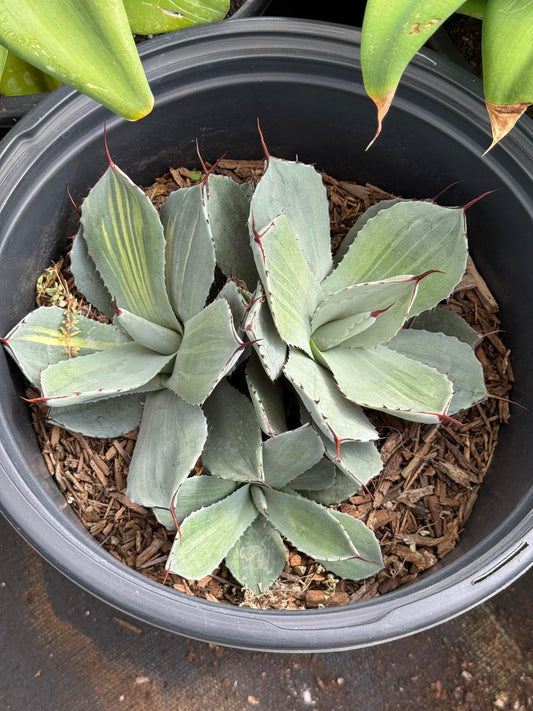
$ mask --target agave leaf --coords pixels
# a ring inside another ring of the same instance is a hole
[[[351,539],[353,545],[357,551],[359,557],[344,561],[336,561],[316,560],[329,570],[342,579],[360,580],[371,576],[383,569],[384,565],[379,543],[374,534],[361,520],[355,518],[351,515],[332,510],[331,514],[337,519]]]
[[[177,354],[174,368],[167,385],[181,397],[192,404],[202,404],[225,374],[229,372],[240,355],[243,344],[235,331],[230,308],[226,300],[222,299],[214,301],[185,323],[183,339]]]
[[[334,464],[323,456],[317,463],[295,478],[290,483],[290,488],[299,491],[317,491],[334,486],[336,475],[336,468]]]
[[[17,96],[52,91],[62,83],[11,52],[8,52],[6,58],[3,70],[0,70],[0,95],[11,96]]]
[[[290,345],[297,347],[310,354],[309,340],[310,336],[310,319],[321,297],[319,284],[306,261],[300,249],[289,221],[285,214],[280,214],[260,232],[255,231],[252,245],[257,267],[264,287],[274,323],[283,341]]]
[[[143,410],[142,402],[145,398],[144,394],[129,394],[67,407],[53,408],[48,409],[47,421],[73,432],[77,432],[89,437],[117,437],[133,430],[139,426]]]
[[[346,399],[340,391],[330,373],[324,368],[303,354],[295,350],[291,350],[284,372],[288,380],[292,383],[317,426],[325,436],[334,441],[342,441],[349,440],[366,441],[378,438],[378,434],[363,412],[362,408]]]
[[[202,458],[204,464],[215,476],[242,481],[255,481],[263,478],[262,450],[261,431],[257,422],[253,406],[246,396],[223,379],[203,406],[207,417],[209,430],[205,451]]]
[[[177,190],[170,195],[162,206],[160,214],[165,230],[165,236],[167,241],[165,275],[169,299],[182,324],[199,313],[204,307],[214,278],[215,260],[215,249],[209,225],[205,214],[203,186],[199,184],[191,187]]]
[[[17,2],[2,3],[0,18],[0,42],[9,50],[58,80],[76,88],[126,119],[137,121],[152,110],[153,100],[132,35],[122,0],[94,0],[90,2],[72,2],[68,0],[17,0]]]
[[[295,430],[291,430],[270,438],[263,443],[263,457],[264,479],[267,484],[275,488],[281,488],[312,467],[320,461],[324,454],[324,446],[320,437],[310,425],[305,425]]]
[[[224,285],[216,297],[218,299],[225,299],[230,307],[233,321],[237,329],[239,330],[249,304],[248,299],[250,295],[242,290],[233,280],[229,279]]]
[[[207,435],[207,425],[205,417],[200,407],[191,405],[182,400],[168,389],[147,394],[139,433],[130,465],[127,486],[127,494],[131,501],[147,506],[169,508],[173,497],[182,482],[186,479],[202,452]]]
[[[382,200],[375,204],[368,207],[357,219],[343,239],[333,258],[335,268],[345,255],[349,248],[352,244],[360,231],[369,220],[377,215],[380,211],[405,200],[402,198],[396,197],[390,199]]]
[[[211,573],[219,564],[257,516],[258,512],[250,498],[249,485],[245,485],[220,501],[196,511],[186,518],[181,527],[181,537],[177,536],[172,547],[167,564],[169,570],[188,579],[200,579]]]
[[[407,329],[399,333],[396,339],[389,344],[389,348],[410,358],[435,368],[452,382],[454,394],[447,413],[452,414],[469,407],[482,400],[487,396],[482,365],[469,345],[455,338],[439,333],[431,333],[423,330]]]
[[[373,442],[343,442],[338,450],[330,441],[325,438],[324,442],[326,449],[326,455],[331,461],[335,463],[339,470],[356,481],[359,486],[367,483],[373,478],[379,474],[382,469],[382,462],[380,454]]]
[[[361,487],[360,483],[351,476],[348,475],[338,468],[336,468],[336,474],[334,483],[330,486],[326,486],[320,489],[314,489],[300,490],[301,494],[325,506],[329,506],[338,504],[348,499],[359,491]],[[333,466],[332,462],[328,463]]]
[[[179,330],[180,326],[169,302],[165,287],[165,243],[162,226],[157,213],[148,197],[125,175],[115,165],[111,165],[100,180],[92,189],[82,206],[81,223],[88,250],[106,286],[119,308],[125,309],[150,321],[174,330]]]
[[[436,333],[443,333],[448,336],[453,336],[473,347],[479,344],[481,340],[481,335],[466,322],[460,315],[449,309],[436,307],[436,309],[424,312],[415,317],[409,324],[409,328],[428,331]]]
[[[355,555],[355,550],[348,536],[342,527],[329,511],[320,505],[294,493],[280,492],[261,487],[266,503],[266,510],[263,514],[272,525],[298,549],[311,557],[332,560],[346,559]],[[252,489],[259,488],[258,485],[252,485]]]
[[[226,555],[225,562],[232,575],[244,586],[250,590],[256,595],[260,595],[282,574],[286,559],[286,548],[280,535],[263,517],[257,517]]]
[[[178,349],[181,342],[182,338],[178,332],[148,321],[145,319],[124,309],[117,309],[116,318],[116,322],[138,343],[158,353],[165,355],[175,354]]]
[[[400,274],[422,275],[432,270],[438,270],[443,273],[432,273],[420,282],[410,313],[414,315],[433,307],[442,300],[448,297],[462,277],[466,268],[467,254],[464,214],[462,209],[443,207],[425,201],[402,201],[379,212],[366,223],[336,269],[323,283],[324,292],[335,292],[353,284],[383,279]]]
[[[1,45],[0,46],[0,77],[1,79],[4,69],[7,60],[8,52],[6,48]]]
[[[528,0],[490,0],[486,6],[482,28],[483,79],[485,99],[491,123],[493,140],[490,149],[513,128],[519,118],[533,102],[533,4]]]
[[[279,377],[287,358],[287,347],[277,331],[261,284],[259,284],[253,297],[252,302],[245,317],[242,328],[248,335],[268,377],[273,381]]]
[[[251,213],[254,217],[255,227],[261,232],[280,214],[285,215],[295,239],[307,263],[316,279],[320,281],[328,274],[331,268],[330,233],[328,204],[326,190],[321,177],[313,167],[302,163],[283,160],[269,156],[266,169],[254,193],[251,204]]]
[[[285,411],[282,386],[278,383],[272,383],[269,379],[257,356],[249,359],[246,365],[245,378],[252,403],[254,407],[259,424],[263,432],[270,437],[284,432],[288,429]]]
[[[79,315],[73,319],[73,327],[67,329],[65,320],[66,312],[57,306],[37,308],[21,320],[4,339],[4,343],[28,380],[38,386],[40,382],[40,372],[52,364],[68,360],[74,353],[82,356],[99,351],[112,349],[122,344],[130,342],[129,336],[116,327],[89,319]]]
[[[237,277],[245,282],[249,289],[253,288],[257,282],[258,276],[251,247],[247,223],[250,209],[250,199],[248,193],[248,186],[238,184],[228,176],[210,175],[207,180],[206,203],[210,228],[214,239],[217,264],[225,275]]]
[[[107,350],[81,356],[51,365],[41,373],[41,385],[42,395],[50,406],[62,407],[105,398],[133,390],[148,383],[173,357],[158,354],[136,343],[129,342]]]
[[[354,285],[329,295],[318,305],[312,320],[312,339],[317,348],[321,351],[337,346],[344,347],[366,347],[389,341],[403,325],[415,296],[420,278],[412,276],[398,276],[382,281]]]
[[[436,370],[381,345],[373,349],[331,349],[323,354],[339,387],[346,397],[362,406],[385,411],[405,419],[416,419],[421,422],[439,422],[447,411],[452,395],[452,384],[445,376]]]
[[[199,476],[193,476],[184,480],[179,489],[174,501],[174,510],[177,520],[180,524],[188,516],[195,511],[215,503],[228,496],[236,490],[238,486],[236,482],[214,476],[203,475]]]
[[[80,229],[74,239],[70,253],[70,268],[73,275],[76,287],[84,296],[89,303],[109,318],[113,319],[115,314],[115,310],[112,298],[100,275],[98,274],[94,261],[89,254],[86,242]]]
[[[175,31],[193,25],[223,20],[229,9],[229,0],[123,0],[132,32],[136,34],[145,35],[158,34]]]
[[[448,17],[461,5],[464,0],[367,0],[362,26],[361,49],[361,61],[364,85],[367,92],[378,108],[378,125],[376,136],[380,133],[382,122],[391,104],[396,88],[405,69],[415,54]]]

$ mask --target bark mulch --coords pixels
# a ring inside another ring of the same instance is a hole
[[[475,351],[484,368],[488,393],[496,396],[454,417],[462,424],[445,423],[424,425],[373,412],[370,416],[382,435],[379,445],[384,466],[380,475],[338,508],[363,520],[379,538],[386,567],[379,574],[360,582],[340,580],[313,561],[288,545],[286,566],[281,577],[259,598],[241,588],[223,565],[200,581],[187,580],[170,574],[166,584],[181,592],[219,602],[261,608],[290,609],[340,605],[376,597],[404,585],[435,564],[454,548],[473,508],[496,447],[500,426],[510,420],[508,397],[513,380],[509,351],[501,339],[498,305],[470,258],[467,271],[459,287],[443,306],[461,314],[483,337]],[[136,431],[114,439],[89,438],[46,423],[46,407],[38,403],[31,404],[34,426],[49,472],[91,535],[115,558],[155,581],[162,582],[165,576],[165,562],[175,535],[165,530],[147,508],[131,503],[125,494],[128,469],[137,435]],[[376,202],[393,196],[375,186],[339,181],[323,173],[330,202],[333,250],[361,212]],[[45,273],[39,285],[38,306],[54,301],[100,318],[74,289],[67,256]],[[174,168],[145,190],[158,208],[171,191],[188,185],[198,177],[195,171]],[[221,160],[217,172],[229,174],[238,181],[259,179],[263,162]]]

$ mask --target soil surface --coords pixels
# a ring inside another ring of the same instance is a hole
[[[361,582],[340,580],[288,544],[286,566],[281,577],[259,598],[242,589],[223,565],[200,581],[186,580],[176,575],[168,576],[167,584],[179,591],[220,602],[263,608],[287,609],[341,605],[381,595],[415,579],[453,549],[472,510],[496,446],[500,425],[509,421],[508,395],[513,379],[508,350],[499,336],[498,306],[471,260],[461,284],[442,307],[457,311],[481,334],[476,353],[483,365],[488,392],[495,396],[456,417],[460,424],[423,425],[376,412],[367,413],[381,435],[379,447],[384,466],[379,476],[337,508],[363,520],[379,538],[386,567],[378,574]],[[161,584],[165,578],[165,563],[174,535],[160,525],[150,511],[129,501],[126,495],[127,472],[138,431],[113,439],[95,439],[62,430],[46,422],[46,408],[41,404],[33,404],[33,422],[49,471],[90,533],[116,558]],[[344,182],[322,173],[329,197],[333,252],[359,214],[381,199],[393,197],[378,187]],[[37,298],[38,305],[49,303],[49,293],[61,293],[64,306],[76,299],[82,311],[96,315],[75,290],[67,257],[44,274]],[[181,168],[171,170],[144,190],[158,208],[173,190],[193,184],[199,172]],[[263,165],[260,161],[221,160],[217,169],[239,181],[258,181]],[[198,474],[203,469],[199,460],[196,469]]]

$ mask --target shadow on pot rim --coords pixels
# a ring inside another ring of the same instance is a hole
[[[528,314],[533,244],[530,239],[533,210],[531,191],[533,129],[525,120],[485,158],[481,156],[491,138],[478,81],[428,50],[416,59],[406,73],[380,137],[370,151],[363,151],[375,129],[374,106],[364,93],[360,72],[357,29],[312,21],[262,17],[185,30],[146,42],[140,52],[157,101],[153,113],[135,124],[127,123],[78,93],[62,87],[26,115],[0,144],[0,208],[4,225],[0,237],[1,330],[3,335],[32,307],[34,280],[64,247],[66,236],[74,231],[75,217],[65,189],[66,185],[79,203],[107,166],[102,137],[104,120],[113,160],[139,184],[146,184],[173,165],[196,165],[196,139],[205,160],[213,161],[224,153],[233,158],[262,158],[256,125],[259,118],[271,155],[310,162],[338,178],[370,182],[407,197],[429,197],[457,180],[463,180],[446,195],[447,204],[463,204],[491,188],[499,191],[468,211],[469,233],[474,259],[500,303],[517,382],[512,397],[530,410],[513,410],[510,424],[502,428],[500,444],[459,547],[419,579],[379,598],[339,608],[299,611],[261,611],[208,602],[164,588],[118,562],[92,539],[79,522],[45,469],[24,404],[20,374],[3,352],[0,358],[0,506],[13,525],[46,559],[83,588],[130,616],[184,636],[232,647],[277,652],[339,651],[382,643],[422,631],[467,611],[514,581],[533,563],[533,548],[530,476],[533,385],[526,358],[533,350],[532,336],[521,326]]]

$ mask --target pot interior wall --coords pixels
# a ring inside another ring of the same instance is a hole
[[[313,163],[337,178],[369,182],[406,197],[430,198],[455,181],[461,181],[439,199],[440,204],[461,205],[489,190],[498,190],[468,209],[469,237],[474,259],[500,304],[505,342],[511,349],[516,382],[512,398],[530,409],[512,408],[512,424],[502,428],[499,448],[467,529],[456,551],[443,562],[443,567],[469,552],[512,517],[520,516],[529,486],[531,466],[527,433],[533,431],[532,380],[527,358],[533,353],[531,329],[523,327],[530,319],[532,244],[531,237],[531,205],[527,198],[527,155],[519,143],[513,155],[502,146],[482,158],[490,136],[480,116],[480,99],[474,93],[465,100],[453,86],[432,73],[432,62],[419,60],[404,83],[377,142],[366,152],[364,148],[375,131],[375,112],[362,87],[353,49],[346,50],[343,30],[342,52],[332,61],[322,38],[309,61],[309,41],[300,52],[296,39],[289,37],[279,52],[262,47],[263,36],[248,38],[242,44],[226,42],[228,54],[222,61],[223,37],[207,57],[195,48],[169,49],[162,59],[147,49],[145,59],[156,95],[156,109],[139,123],[125,123],[83,98],[65,91],[57,108],[48,103],[38,108],[31,122],[25,118],[18,127],[17,143],[8,144],[5,152],[14,165],[23,158],[29,162],[32,170],[12,175],[13,185],[8,187],[5,171],[0,175],[0,197],[16,189],[17,199],[4,208],[0,252],[0,330],[3,335],[32,307],[34,280],[63,250],[66,236],[74,231],[77,217],[66,193],[66,186],[78,204],[106,167],[103,132],[107,120],[107,140],[114,162],[139,184],[147,184],[170,166],[197,167],[196,142],[204,159],[212,162],[223,154],[233,158],[261,158],[262,152],[257,127],[259,121],[271,155]],[[0,357],[3,419],[11,421],[16,445],[35,473],[36,490],[49,480],[42,466],[36,466],[39,455],[24,403],[20,399],[22,380],[3,352]],[[440,112],[436,120],[429,111]]]

